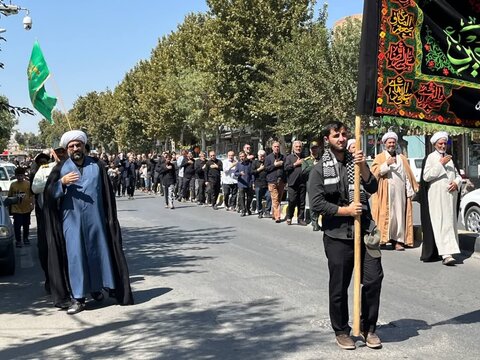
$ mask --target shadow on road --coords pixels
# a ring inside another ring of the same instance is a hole
[[[233,227],[211,228],[189,230],[183,229],[179,226],[159,226],[157,227],[135,228],[124,227],[122,230],[125,252],[129,266],[131,276],[139,275],[143,276],[147,275],[166,276],[181,273],[186,273],[201,272],[201,270],[197,270],[199,261],[212,260],[212,256],[201,255],[201,251],[208,250],[210,244],[221,244],[227,242],[231,237]]]
[[[136,354],[144,354],[145,358],[176,359],[276,359],[284,357],[288,353],[293,354],[304,347],[312,346],[320,340],[316,331],[298,331],[310,319],[304,318],[291,318],[287,321],[278,315],[289,311],[279,299],[268,299],[243,303],[232,304],[218,303],[206,308],[193,301],[188,301],[159,305],[146,312],[142,310],[130,311],[127,319],[99,326],[91,327],[41,340],[34,339],[19,346],[14,346],[0,350],[0,359],[16,359],[45,358],[58,353],[59,348],[63,348],[70,354],[75,354],[75,358],[86,359],[111,358],[128,358],[134,348]],[[96,336],[102,336],[102,341],[95,341]]]
[[[411,319],[402,319],[390,322],[389,324],[379,327],[378,333],[384,343],[393,343],[402,342],[419,335],[419,330],[430,330],[433,326],[452,325],[471,324],[480,322],[480,310],[475,311],[464,314],[432,324],[428,324],[425,320]]]

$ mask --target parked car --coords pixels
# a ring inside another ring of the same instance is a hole
[[[465,229],[473,232],[480,233],[480,189],[476,189],[464,195],[460,203],[460,207],[459,214],[461,222],[465,227]]]
[[[15,182],[15,165],[11,163],[2,161],[0,161],[0,187],[1,191],[6,192],[8,192],[10,185],[14,180]]]
[[[9,198],[5,198],[0,195],[0,274],[13,275],[15,271],[15,258],[14,235],[13,226],[9,215],[8,208],[8,204],[12,203],[17,199]]]

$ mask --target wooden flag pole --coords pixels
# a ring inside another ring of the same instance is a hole
[[[354,283],[353,316],[353,336],[360,336],[360,322],[361,300],[361,214],[354,217]],[[361,172],[359,164],[355,164],[354,171],[355,169],[354,178],[354,203],[360,203],[360,174]],[[355,130],[356,148],[357,150],[362,149],[361,138],[361,118],[358,114],[355,119]]]
[[[64,104],[63,99],[61,95],[60,90],[56,82],[52,73],[51,72],[49,77],[52,81],[52,83],[56,91],[55,91],[57,95],[59,102],[62,108],[70,130],[73,130],[68,117],[68,113]]]

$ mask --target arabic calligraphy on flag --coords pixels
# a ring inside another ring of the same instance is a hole
[[[476,128],[480,127],[480,0],[365,0],[359,73],[359,80],[357,114],[398,116],[424,121]]]

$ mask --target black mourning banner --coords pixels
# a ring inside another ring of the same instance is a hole
[[[480,128],[480,0],[364,0],[364,8],[359,70],[357,115],[383,115],[403,117],[428,122],[476,128]]]

